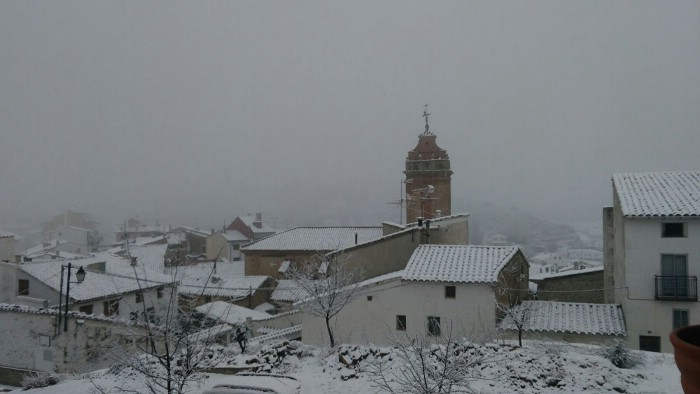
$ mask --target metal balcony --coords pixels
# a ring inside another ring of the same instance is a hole
[[[697,301],[697,276],[655,276],[655,299],[660,300],[689,301]]]

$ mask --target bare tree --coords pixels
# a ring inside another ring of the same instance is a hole
[[[418,394],[451,393],[461,393],[472,392],[469,386],[471,381],[478,379],[478,372],[474,371],[475,366],[488,361],[488,356],[478,350],[478,346],[462,338],[458,338],[454,335],[451,325],[441,328],[441,335],[434,336],[429,334],[421,336],[397,338],[393,335],[390,341],[392,348],[392,353],[395,363],[389,363],[383,359],[375,360],[369,364],[366,370],[373,385],[382,391],[393,393],[414,393]]]
[[[314,316],[324,318],[330,341],[330,348],[334,347],[336,343],[333,329],[331,325],[331,319],[337,315],[340,311],[358,295],[358,282],[362,277],[361,270],[351,267],[346,256],[341,253],[333,253],[328,255],[323,255],[305,262],[291,265],[286,273],[286,277],[296,282],[299,293],[299,297],[303,299],[300,303],[300,307],[308,313]]]
[[[529,302],[513,304],[496,303],[496,308],[503,317],[501,324],[501,329],[515,329],[518,333],[518,341],[519,347],[522,347],[522,339],[523,333],[531,327],[531,317],[536,308],[535,303]]]
[[[154,294],[151,290],[152,297],[146,297],[146,290],[154,285],[136,265],[132,265],[134,276],[137,282],[141,299],[141,310],[132,314],[134,322],[132,343],[141,354],[135,355],[131,352],[125,352],[123,344],[114,342],[106,352],[107,357],[112,358],[120,367],[129,368],[143,377],[143,382],[151,393],[181,394],[187,391],[188,386],[201,380],[205,376],[197,371],[209,360],[208,346],[213,344],[221,330],[221,326],[197,333],[196,330],[203,328],[195,311],[184,312],[179,308],[177,292],[173,290],[168,296],[159,290]],[[173,282],[177,279],[177,266],[170,273]],[[131,255],[127,245],[126,254],[131,261]],[[120,390],[129,391],[126,383]],[[206,281],[207,284],[213,273],[213,268]],[[206,289],[206,285],[201,288],[202,297]]]
[[[499,276],[499,280],[496,289],[496,308],[498,317],[501,321],[501,328],[506,329],[515,329],[518,333],[518,342],[520,347],[522,347],[522,334],[531,326],[531,316],[535,308],[535,303],[522,303],[527,293],[523,291],[523,283],[527,278],[521,273],[519,265],[504,268]]]

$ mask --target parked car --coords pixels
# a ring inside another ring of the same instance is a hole
[[[216,385],[202,394],[301,394],[301,384],[298,379],[290,376],[262,373],[253,373],[241,372],[231,377],[229,382]]]

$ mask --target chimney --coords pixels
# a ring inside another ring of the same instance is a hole
[[[213,228],[211,228],[211,234],[212,236],[215,232],[215,229]]]
[[[253,225],[258,228],[262,228],[262,218],[261,213],[256,213],[256,216],[254,222],[253,220]]]
[[[137,262],[137,258],[136,256],[132,256],[131,259],[131,264],[132,266],[136,266]]]

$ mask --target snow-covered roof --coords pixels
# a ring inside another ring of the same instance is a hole
[[[567,257],[561,255],[561,254],[549,252],[542,252],[533,256],[528,259],[531,263],[540,263],[547,264],[567,262],[569,261]]]
[[[398,279],[403,277],[405,270],[399,270],[367,279],[363,281],[358,283],[358,287],[361,288],[372,285],[395,279]]]
[[[308,293],[300,286],[296,280],[286,279],[278,280],[277,285],[270,298],[272,301],[283,302],[295,302],[303,299],[308,297]]]
[[[165,272],[173,275],[179,280],[186,278],[207,278],[212,275],[215,275],[221,277],[240,277],[244,276],[244,263],[241,261],[236,261],[232,262],[228,261],[220,261],[216,262],[202,262],[191,265],[184,265],[165,268]]]
[[[133,278],[161,283],[171,283],[178,280],[171,275],[163,272],[162,263],[160,270],[152,269],[157,264],[145,264],[137,259],[137,262],[133,265],[130,259],[124,257],[106,253],[100,253],[85,259],[77,260],[85,265],[86,270],[90,270],[87,265],[100,262],[105,262],[105,270],[107,274],[111,274],[120,275]],[[75,261],[72,261],[75,266]]]
[[[165,256],[168,246],[167,244],[157,244],[153,245],[129,245],[128,255],[137,259],[137,265],[141,265],[150,270],[156,272],[164,272],[164,266]],[[123,251],[124,255],[126,256],[126,251]]]
[[[27,263],[20,265],[20,269],[58,292],[60,291],[61,265],[70,263],[73,267],[72,273],[74,276],[80,266],[84,267],[87,272],[85,279],[82,283],[72,284],[70,295],[72,299],[81,302],[114,296],[160,286],[174,282],[168,275],[152,272],[141,267],[132,267],[129,261],[118,256],[104,254],[97,257],[39,263]],[[105,273],[91,270],[88,265],[105,261]]]
[[[564,271],[557,272],[553,273],[530,273],[529,278],[531,280],[539,280],[551,278],[565,277],[570,276],[589,273],[601,272],[605,269],[603,265],[594,267],[582,269],[575,269]]]
[[[226,240],[230,242],[235,241],[246,241],[249,239],[244,235],[236,230],[227,230],[227,231],[220,233]]]
[[[280,250],[303,251],[328,251],[340,249],[359,244],[375,240],[383,236],[383,232],[381,227],[297,227],[271,236],[255,242],[242,248],[243,251],[257,251]],[[357,243],[355,238],[357,234]]]
[[[251,291],[254,293],[270,277],[264,276],[244,276],[228,277],[221,275],[214,275],[210,277],[183,277],[180,281],[180,285],[178,288],[179,293],[200,296],[198,295],[221,297],[228,297],[234,299],[239,299],[248,297]]]
[[[458,283],[492,283],[497,281],[500,270],[505,266],[518,251],[518,247],[512,246],[449,245],[420,245],[414,252],[408,262],[402,278],[411,281],[428,281]]]
[[[159,236],[151,237],[138,237],[133,239],[129,239],[128,243],[129,247],[146,245],[159,244],[163,243],[167,245],[168,239],[164,234]],[[125,251],[125,246],[123,241],[118,243],[113,247],[105,251],[107,252],[112,253],[120,253]]]
[[[254,308],[253,309],[260,312],[268,313],[268,311],[274,311],[276,308],[276,306],[270,303],[266,302],[261,304],[260,304]]]
[[[54,260],[79,259],[78,258],[84,257],[84,255],[81,255],[63,251],[43,251],[32,255],[27,257],[31,258],[33,262],[46,262]]]
[[[266,313],[242,307],[237,305],[222,301],[215,301],[210,303],[204,304],[196,308],[196,311],[202,313],[209,318],[219,322],[234,325],[242,324],[246,322],[246,318],[250,317],[254,320],[266,319],[270,317],[270,315]]]
[[[255,215],[246,215],[244,216],[239,216],[239,219],[254,233],[270,233],[278,231],[261,220],[257,222],[261,225],[258,227],[253,223],[256,222],[257,216]]]
[[[521,305],[515,307],[512,314],[524,317],[524,331],[531,331],[599,335],[614,335],[627,336],[621,305],[610,304],[572,303],[545,301],[523,301]],[[513,330],[517,329],[512,317],[509,315],[504,318],[500,326],[501,329]]]
[[[179,226],[177,227],[172,229],[169,233],[189,233],[197,236],[206,238],[207,237],[211,234],[211,230],[205,230],[189,226]]]
[[[29,248],[25,250],[22,254],[26,256],[31,258],[35,256],[39,256],[43,255],[47,252],[54,250],[57,247],[61,245],[68,244],[69,242],[64,240],[54,239],[53,240],[43,243],[37,245]]]
[[[632,218],[655,217],[700,217],[700,171],[687,171],[683,172],[658,172],[613,174],[613,182],[620,201],[623,216]]]

